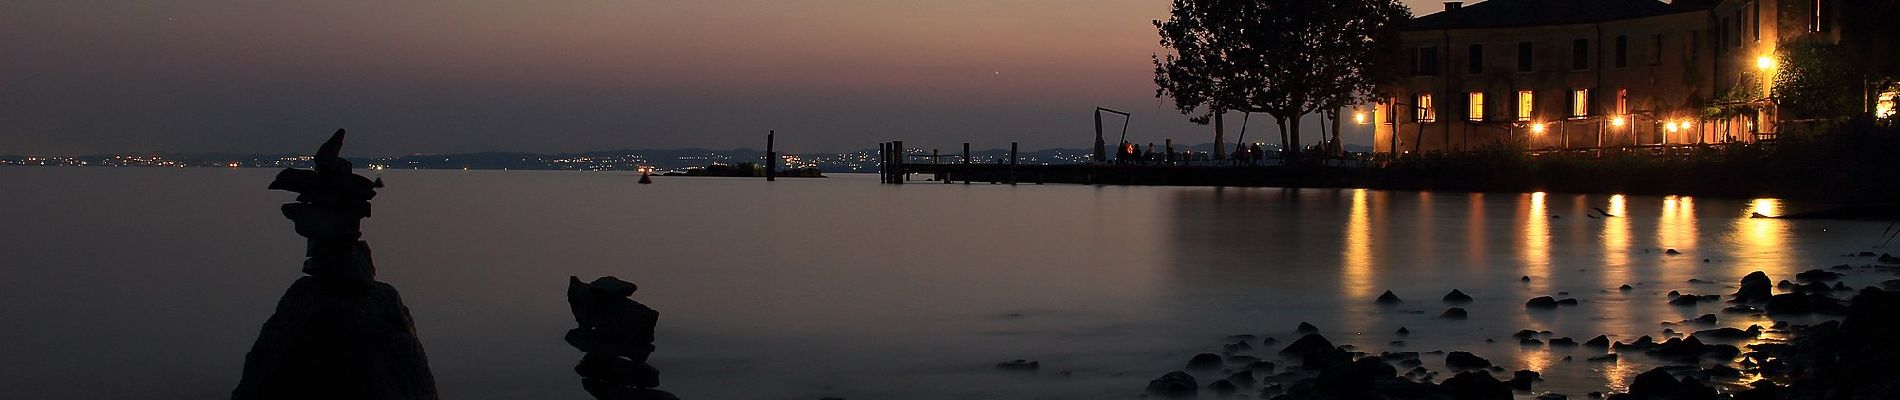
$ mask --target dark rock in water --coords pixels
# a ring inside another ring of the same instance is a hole
[[[1764,308],[1769,314],[1792,314],[1823,313],[1838,314],[1845,311],[1845,307],[1837,300],[1828,297],[1799,292],[1794,292],[1772,296]]]
[[[1839,282],[1837,281],[1833,287],[1834,290],[1839,291],[1847,291],[1852,289],[1844,284],[1844,282]]]
[[[1230,344],[1225,345],[1224,348],[1229,352],[1236,352],[1241,351],[1250,350],[1254,347],[1250,343],[1244,340],[1240,340]]]
[[[1667,255],[1679,255],[1683,254],[1679,251],[1675,249],[1671,248],[1672,249],[1666,249],[1664,253]]]
[[[1776,283],[1776,288],[1784,290],[1792,290],[1797,285],[1792,282],[1784,279]]]
[[[1341,348],[1335,346],[1329,341],[1319,334],[1307,334],[1284,348],[1278,353],[1284,356],[1296,357],[1302,359],[1302,367],[1315,370],[1352,361],[1351,355]]]
[[[1528,300],[1525,304],[1527,308],[1539,308],[1543,309],[1554,308],[1557,306],[1557,300],[1549,296],[1542,296]]]
[[[1508,400],[1514,398],[1510,387],[1486,373],[1481,371],[1469,371],[1458,374],[1440,384],[1440,388],[1449,394],[1451,398],[1460,399],[1493,400]]]
[[[1647,354],[1660,358],[1688,363],[1693,362],[1703,357],[1731,358],[1740,353],[1739,349],[1733,346],[1725,345],[1707,345],[1693,335],[1686,339],[1672,338],[1666,341],[1646,350]]]
[[[1391,291],[1387,290],[1376,299],[1376,302],[1380,304],[1395,304],[1403,301]]]
[[[1681,292],[1674,290],[1669,291],[1666,295],[1667,296],[1673,299],[1673,298],[1677,297],[1682,296]]]
[[[1264,373],[1271,373],[1275,371],[1277,366],[1275,363],[1267,361],[1255,361],[1244,366],[1243,368],[1248,371],[1258,371]]]
[[[1609,347],[1610,341],[1606,335],[1600,335],[1588,340],[1584,343],[1586,346],[1595,347]]]
[[[1307,334],[1298,339],[1281,350],[1278,354],[1297,356],[1315,352],[1335,349],[1335,345],[1321,335],[1317,334]]]
[[[1690,294],[1684,294],[1675,297],[1667,302],[1671,305],[1684,306],[1691,306],[1696,305],[1699,301],[1701,297]]]
[[[1466,310],[1458,307],[1453,307],[1448,309],[1439,316],[1439,318],[1462,320],[1468,317]]]
[[[1688,321],[1691,322],[1703,324],[1713,324],[1718,322],[1718,318],[1713,314],[1705,314],[1696,318]]]
[[[1617,288],[1621,291],[1629,291],[1634,290],[1632,286],[1628,284],[1624,284]]]
[[[1223,396],[1232,394],[1237,391],[1236,385],[1226,380],[1217,380],[1209,384],[1210,391]]]
[[[1541,340],[1532,338],[1528,338],[1524,339],[1520,339],[1520,346],[1541,346],[1545,343]]]
[[[1597,362],[1613,362],[1618,360],[1618,354],[1612,353],[1587,358],[1586,361]]]
[[[1295,333],[1315,333],[1319,331],[1317,327],[1307,322],[1302,321],[1296,328]]]
[[[1839,273],[1818,269],[1813,269],[1796,274],[1796,279],[1799,281],[1809,282],[1830,281],[1839,279],[1841,275]]]
[[[996,364],[996,369],[1011,371],[1035,371],[1039,369],[1039,362],[1035,361],[1021,359],[1017,359]]]
[[[1612,347],[1618,349],[1627,348],[1640,349],[1638,350],[1653,348],[1656,344],[1653,338],[1647,335],[1645,335],[1629,343],[1615,342]]]
[[[1171,398],[1193,397],[1197,394],[1199,386],[1193,377],[1185,372],[1177,371],[1168,373],[1161,377],[1151,381],[1146,388],[1146,393],[1150,395]]]
[[[1536,337],[1541,334],[1539,331],[1527,329],[1518,331],[1512,334],[1512,338],[1521,340]]]
[[[1882,253],[1877,260],[1878,263],[1891,265],[1894,264],[1900,264],[1900,257],[1896,257],[1886,253]]]
[[[639,388],[650,388],[659,386],[659,371],[648,364],[636,362],[620,357],[595,354],[587,354],[575,368],[576,373],[584,378],[595,379],[607,382],[621,382],[628,386]]]
[[[1549,345],[1554,346],[1576,346],[1578,343],[1571,338],[1567,337],[1561,337],[1549,340]]]
[[[1880,282],[1880,286],[1884,289],[1892,291],[1900,290],[1900,279],[1893,279]]]
[[[1229,364],[1237,364],[1244,365],[1259,361],[1258,357],[1243,355],[1228,355],[1224,357],[1225,362]]]
[[[1539,395],[1534,399],[1539,400],[1567,400],[1567,396],[1562,394],[1556,393],[1545,393]]]
[[[1405,327],[1402,326],[1396,330],[1395,333],[1400,336],[1404,336],[1409,335],[1410,331]]]
[[[1521,276],[1520,279],[1521,282],[1530,282],[1531,278],[1530,277],[1526,275],[1527,276]]]
[[[1759,336],[1762,332],[1762,328],[1758,325],[1751,325],[1748,330],[1744,330],[1731,327],[1727,327],[1697,331],[1691,336],[1728,340],[1732,340],[1752,338]]]
[[[1186,365],[1186,370],[1197,371],[1201,371],[1218,369],[1222,364],[1223,360],[1220,355],[1211,353],[1202,353],[1196,355],[1189,360]]]
[[[1761,309],[1746,305],[1736,305],[1734,306],[1727,307],[1722,310],[1724,313],[1739,314],[1758,314],[1763,311]]]
[[[1231,383],[1236,386],[1242,388],[1253,388],[1258,380],[1252,370],[1242,370],[1229,375],[1224,380]]]
[[[618,385],[596,379],[582,379],[582,385],[584,390],[597,399],[610,400],[678,400],[678,397],[667,392],[648,388],[636,388]]]
[[[1492,365],[1488,360],[1468,352],[1458,351],[1454,351],[1447,354],[1445,359],[1445,363],[1448,368],[1455,370],[1471,370],[1487,368]]]
[[[1513,373],[1513,377],[1507,382],[1508,386],[1515,390],[1530,391],[1534,382],[1542,380],[1539,373],[1531,370],[1520,370]]]
[[[1742,373],[1741,371],[1735,368],[1717,364],[1705,369],[1702,371],[1710,376],[1714,377],[1733,378],[1740,377]]]
[[[1442,301],[1454,304],[1462,304],[1471,302],[1474,299],[1458,289],[1453,289],[1452,291],[1443,296]]]
[[[1662,366],[1638,375],[1629,387],[1629,399],[1668,399],[1693,400],[1714,399],[1716,394],[1714,389],[1693,380],[1685,380],[1679,381],[1671,375]]]
[[[1822,282],[1816,281],[1797,286],[1795,292],[1800,292],[1820,296],[1832,296],[1833,288]]]
[[[1698,284],[1702,284],[1713,283],[1708,281],[1702,280],[1698,278],[1692,278],[1686,281],[1687,283]]]
[[[265,323],[256,342],[245,358],[242,378],[231,396],[235,400],[258,399],[438,399],[434,379],[408,310],[393,287],[379,282],[371,284],[367,290],[341,285],[314,276],[297,279],[281,298],[274,313]]]
[[[1557,301],[1556,304],[1562,306],[1574,306],[1578,305],[1580,301],[1574,298],[1566,298]]]

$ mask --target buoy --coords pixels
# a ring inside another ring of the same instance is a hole
[[[650,174],[642,173],[640,179],[637,183],[644,184],[651,184],[652,182],[651,177],[650,179]]]

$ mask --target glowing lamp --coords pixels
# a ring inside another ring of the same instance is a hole
[[[1626,126],[1626,116],[1618,116],[1614,117],[1611,121],[1612,126],[1619,128]]]
[[[1530,129],[1532,133],[1540,135],[1546,133],[1546,128],[1544,124],[1538,123],[1530,124]]]
[[[1674,121],[1667,122],[1665,127],[1668,132],[1673,133],[1677,132],[1679,129],[1678,123]]]
[[[1355,112],[1353,115],[1353,119],[1356,124],[1363,125],[1367,124],[1368,120],[1367,115],[1363,112]]]
[[[1767,56],[1759,56],[1755,61],[1755,66],[1759,69],[1764,70],[1768,70],[1774,68],[1774,61],[1771,57]]]

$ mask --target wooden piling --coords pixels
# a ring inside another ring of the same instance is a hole
[[[1011,146],[1009,158],[1008,183],[1014,185],[1017,181],[1016,168],[1018,164],[1018,142],[1011,142]]]
[[[893,141],[894,157],[893,169],[894,175],[893,183],[898,184],[902,184],[908,179],[908,175],[904,169],[906,153],[903,141]]]
[[[963,145],[962,162],[964,166],[965,175],[963,181],[964,184],[969,184],[970,182],[968,175],[968,166],[971,162],[970,143],[964,141]]]
[[[768,130],[768,138],[765,171],[765,176],[768,181],[776,181],[778,158],[775,148],[775,130]]]

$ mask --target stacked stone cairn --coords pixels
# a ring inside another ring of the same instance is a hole
[[[637,289],[636,285],[611,276],[600,278],[585,284],[577,277],[570,276],[567,292],[568,301],[579,327],[566,332],[565,341],[585,353],[575,370],[582,378],[582,387],[599,400],[646,400],[677,399],[675,395],[655,389],[659,385],[659,371],[646,361],[654,350],[654,331],[659,315],[657,311],[629,298]]]
[[[330,399],[433,400],[438,398],[434,380],[411,317],[393,285],[374,281],[375,271],[367,243],[360,240],[360,221],[370,215],[370,200],[382,183],[351,173],[351,164],[339,156],[345,133],[340,129],[314,154],[314,170],[287,169],[278,174],[268,188],[298,193],[295,202],[281,206],[282,213],[294,223],[295,232],[307,240],[302,272],[306,273],[289,287],[262,328],[252,349],[246,354],[241,380],[231,396],[235,400],[325,400]]]

